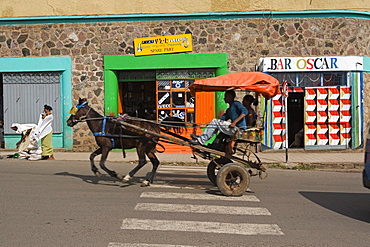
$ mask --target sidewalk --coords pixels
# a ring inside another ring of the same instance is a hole
[[[285,150],[269,150],[265,151],[259,152],[257,154],[263,164],[270,165],[294,167],[295,166],[308,166],[312,168],[323,169],[363,169],[364,153],[359,151],[343,150],[328,150],[330,151],[320,150],[316,151],[310,150],[288,150],[288,164],[286,161],[286,155]],[[191,153],[157,153],[158,159],[163,163],[170,165],[192,165],[197,166],[196,161]],[[54,156],[56,160],[71,161],[89,161],[90,152],[65,152],[56,150]],[[108,161],[113,162],[137,162],[138,160],[136,152],[126,152],[126,157],[124,160],[122,152],[109,152]],[[5,150],[0,153],[3,157],[10,154],[14,154],[15,150]],[[198,162],[204,166],[210,162],[198,157]],[[99,155],[96,160],[100,159]]]

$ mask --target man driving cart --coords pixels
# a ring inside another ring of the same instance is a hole
[[[224,101],[229,104],[229,107],[223,115],[218,119],[214,119],[208,124],[206,128],[200,136],[197,136],[191,133],[192,140],[188,141],[192,144],[197,145],[204,145],[218,130],[227,135],[232,137],[236,134],[238,130],[245,130],[247,125],[245,117],[248,115],[248,111],[239,101],[235,101],[236,93],[232,90],[228,90],[225,94]],[[232,120],[230,122],[226,120]]]

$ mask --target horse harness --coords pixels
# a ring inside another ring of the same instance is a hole
[[[114,134],[106,133],[106,128],[107,120],[114,118],[115,117],[107,116],[103,116],[102,128],[100,132],[96,132],[92,134],[96,137],[105,137],[110,138],[110,139],[112,143],[112,149],[116,148],[115,142],[114,138],[119,138],[121,143],[121,148],[122,146],[122,138],[130,138],[134,139],[147,138],[154,142],[158,144],[159,143],[155,141],[150,138],[146,137],[143,136],[128,130],[122,126],[120,126],[120,133],[118,134]],[[80,120],[75,120],[74,117],[76,112],[85,106],[88,102],[87,101],[80,104],[76,105],[75,109],[72,109],[70,112],[72,116],[72,120],[74,121],[78,121],[78,122],[83,121],[94,120],[92,119],[88,119],[87,116],[91,109],[91,106],[89,109],[86,114],[79,119]],[[128,118],[128,114],[124,114],[124,115],[116,119],[119,119],[124,120]],[[122,130],[123,130],[130,135],[124,135],[122,134]],[[116,128],[117,124],[115,123],[114,129]]]

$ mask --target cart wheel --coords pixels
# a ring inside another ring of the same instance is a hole
[[[255,152],[253,151],[255,148],[255,146],[248,143],[246,147],[243,152],[243,159],[247,161],[250,167],[255,168],[257,168],[261,166],[262,164],[259,158]]]
[[[245,159],[245,160],[253,162],[258,164],[261,163],[261,162],[259,158],[256,154],[254,150],[256,149],[254,145],[249,144],[246,148],[243,155],[243,159]]]
[[[207,175],[210,181],[216,186],[217,186],[217,176],[218,172],[222,166],[233,161],[227,158],[219,158],[214,160],[213,160],[208,164],[207,169]]]
[[[242,166],[236,163],[230,163],[223,166],[219,171],[217,175],[217,185],[220,190],[224,195],[229,196],[242,196],[247,189],[249,185],[249,175],[246,169]]]

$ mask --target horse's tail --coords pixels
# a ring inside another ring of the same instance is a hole
[[[155,143],[155,144],[160,146],[163,150],[158,150],[156,147],[156,151],[159,153],[164,153],[165,152],[165,148],[163,144],[162,146],[161,142],[160,144],[159,141],[157,141],[152,138],[151,141]]]
[[[158,153],[162,154],[160,153],[164,153],[164,151],[166,151],[165,145],[164,147],[161,143],[160,143],[156,141],[154,142],[164,150],[158,150],[157,148],[155,149]]]
[[[176,133],[183,133],[185,130],[186,132],[186,126],[185,122],[181,119],[177,117],[167,117],[161,121],[161,125],[168,131],[172,130]]]

